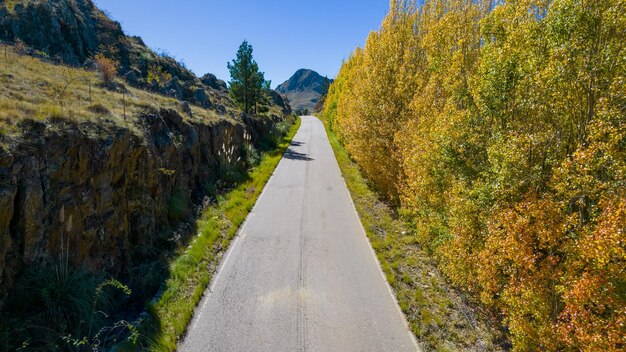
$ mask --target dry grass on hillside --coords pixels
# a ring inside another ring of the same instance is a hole
[[[28,119],[42,120],[67,119],[82,122],[105,122],[127,127],[132,130],[137,130],[135,122],[140,113],[164,108],[177,110],[181,116],[198,121],[208,121],[220,119],[217,112],[192,105],[193,118],[184,113],[181,102],[175,99],[126,86],[128,90],[126,94],[111,91],[101,87],[102,80],[97,72],[60,65],[55,65],[27,55],[19,55],[13,46],[0,46],[0,133],[16,136],[19,132],[17,125],[21,120]]]

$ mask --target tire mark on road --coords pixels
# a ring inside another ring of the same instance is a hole
[[[296,293],[298,318],[298,329],[299,351],[306,352],[308,343],[307,340],[307,324],[308,322],[306,310],[307,285],[306,272],[306,246],[307,242],[305,229],[306,225],[308,202],[308,184],[310,165],[309,161],[301,161],[306,163],[304,179],[304,188],[302,200],[301,215],[299,229],[299,250],[300,259],[298,273],[298,289]],[[311,133],[305,147],[307,150],[305,155],[309,155],[310,153],[312,135]]]

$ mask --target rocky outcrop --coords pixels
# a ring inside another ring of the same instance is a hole
[[[149,258],[161,255],[162,249],[173,247],[173,229],[190,214],[191,204],[200,202],[220,176],[218,172],[220,164],[229,162],[217,152],[232,152],[231,163],[243,163],[239,158],[239,151],[244,142],[244,133],[250,134],[255,142],[270,131],[273,121],[268,118],[257,118],[244,115],[236,120],[224,119],[213,122],[200,122],[184,118],[172,109],[141,115],[132,129],[109,123],[79,123],[61,120],[44,122],[27,120],[19,124],[24,134],[18,139],[1,141],[6,147],[0,151],[0,303],[22,267],[59,255],[62,250],[68,251],[71,263],[95,271],[116,275]]]
[[[269,90],[269,96],[271,100],[271,103],[281,108],[284,115],[285,114],[291,114],[292,110],[290,105],[285,97],[284,97],[278,92],[274,90]]]
[[[0,5],[0,39],[12,41],[18,39],[35,48],[45,52],[51,57],[60,57],[65,63],[77,64],[83,62],[94,53],[98,51],[99,45],[114,45],[121,42],[124,37],[120,24],[107,18],[89,0],[61,1],[7,1]]]
[[[214,89],[220,91],[225,91],[228,89],[226,84],[227,83],[222,80],[218,79],[215,75],[208,73],[206,74],[200,78],[201,82],[206,86]]]

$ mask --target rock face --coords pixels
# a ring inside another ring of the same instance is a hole
[[[205,90],[202,88],[198,88],[194,93],[194,99],[197,105],[198,105],[205,108],[209,108],[211,107],[211,103],[207,95]]]
[[[282,111],[282,113],[286,115],[292,113],[292,109],[290,105],[287,101],[281,94],[274,90],[270,90],[269,93],[271,101],[274,105],[281,107]]]
[[[78,0],[74,1],[19,1],[5,2],[4,6],[0,5],[0,38],[11,41],[18,39],[35,48],[45,52],[52,57],[59,57],[68,63],[75,64],[84,62],[91,54],[97,52],[100,44],[108,45],[120,42],[124,35],[119,23],[109,20],[88,0]],[[9,8],[11,2],[13,7]]]
[[[306,110],[313,112],[316,105],[322,96],[326,95],[329,87],[333,80],[323,77],[314,71],[306,69],[300,69],[288,80],[277,87],[276,91],[286,96],[292,109],[300,114]]]
[[[25,120],[19,126],[25,133],[17,140],[4,140],[10,146],[0,151],[0,307],[17,274],[24,266],[56,256],[64,250],[73,264],[94,271],[105,271],[115,276],[148,258],[160,255],[159,249],[172,245],[172,229],[189,214],[191,204],[199,202],[219,177],[216,171],[225,160],[217,155],[220,150],[232,150],[232,162],[236,164],[245,131],[256,141],[269,132],[274,120],[245,116],[238,120],[225,119],[209,123],[190,122],[172,110],[162,110],[156,113],[142,115],[137,123],[140,132],[104,122],[97,125],[64,121],[44,122]]]
[[[212,88],[219,91],[224,91],[228,90],[226,82],[217,78],[215,75],[208,73],[201,77],[200,79],[205,86]]]

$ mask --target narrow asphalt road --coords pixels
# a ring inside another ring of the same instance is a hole
[[[364,233],[322,124],[316,117],[303,117],[301,127],[225,257],[217,274],[196,311],[186,337],[179,347],[179,351],[243,351],[414,351],[418,349],[386,282]]]

